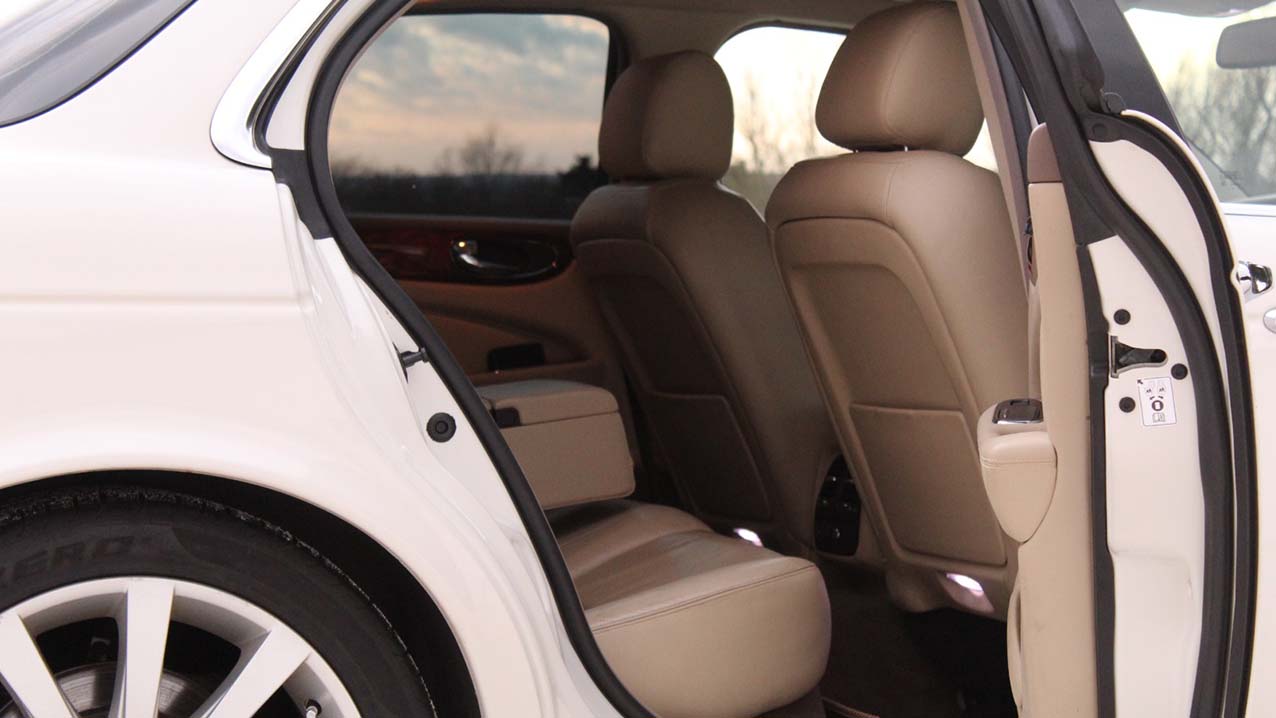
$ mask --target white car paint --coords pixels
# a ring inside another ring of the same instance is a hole
[[[1272,411],[1276,395],[1276,332],[1264,326],[1264,316],[1269,312],[1276,312],[1276,288],[1261,295],[1242,301],[1242,315],[1245,328],[1251,386],[1254,399],[1254,430],[1257,449],[1257,510],[1260,517],[1276,515],[1276,429],[1276,417]],[[1247,709],[1248,716],[1276,716],[1276,682],[1266,678],[1276,673],[1276,535],[1260,528],[1258,539],[1257,590],[1251,671]],[[1230,239],[1237,259],[1276,268],[1276,206],[1225,204]]]
[[[1203,604],[1204,522],[1195,403],[1191,375],[1180,381],[1170,378],[1171,365],[1185,361],[1185,352],[1168,309],[1136,257],[1119,238],[1112,237],[1089,246],[1105,317],[1110,317],[1119,309],[1130,311],[1131,321],[1123,326],[1112,322],[1110,332],[1129,346],[1164,349],[1169,357],[1162,366],[1136,367],[1110,378],[1105,394],[1106,450],[1107,540],[1113,563],[1115,606],[1114,680],[1117,716],[1189,716],[1199,651]],[[1139,381],[1162,377],[1171,381],[1177,422],[1158,426],[1145,426],[1139,408],[1127,414],[1118,406],[1123,397],[1139,401]]]
[[[541,568],[507,493],[463,418],[454,440],[439,446],[422,438],[417,417],[422,402],[461,419],[461,412],[429,364],[414,366],[412,384],[424,387],[414,401],[407,394],[379,305],[355,278],[330,239],[314,242],[296,220],[291,198],[268,171],[238,165],[218,153],[209,140],[209,121],[225,90],[256,46],[292,3],[283,0],[198,1],[126,62],[76,97],[38,118],[0,130],[0,197],[4,198],[5,261],[0,262],[0,331],[5,346],[25,349],[0,353],[0,488],[76,472],[149,467],[203,473],[266,487],[324,508],[370,536],[405,566],[430,592],[461,644],[485,716],[604,716],[616,714],[586,676],[569,644]]]
[[[1136,319],[1124,327],[1112,324],[1111,332],[1133,346],[1164,348],[1170,354],[1166,368],[1132,370],[1111,381],[1107,391],[1107,454],[1108,540],[1112,556],[1116,599],[1114,662],[1117,716],[1190,715],[1201,635],[1204,559],[1202,479],[1196,443],[1195,402],[1190,377],[1172,382],[1179,420],[1174,426],[1143,426],[1138,413],[1124,415],[1115,404],[1123,396],[1138,397],[1136,379],[1169,375],[1168,367],[1184,355],[1172,320],[1149,278],[1121,243],[1109,240],[1090,246],[1106,316],[1123,306],[1137,318],[1153,315],[1150,325]],[[1226,362],[1206,243],[1192,209],[1176,180],[1159,160],[1130,141],[1091,142],[1091,149],[1112,186],[1156,235],[1184,273],[1206,319],[1221,366]],[[1142,112],[1125,111],[1125,117],[1142,122],[1174,144],[1188,158],[1221,213],[1223,209],[1194,153],[1170,128]],[[1255,399],[1262,396],[1258,374],[1264,365],[1250,342],[1250,367]],[[1229,237],[1238,258],[1247,258],[1245,248]],[[1246,314],[1246,334],[1252,338],[1256,324]]]
[[[5,346],[32,350],[0,352],[0,488],[74,472],[119,468],[158,468],[204,473],[263,486],[322,507],[369,535],[406,566],[429,591],[458,637],[486,716],[616,716],[585,673],[569,643],[536,555],[490,460],[462,418],[455,439],[440,445],[422,435],[423,419],[440,410],[463,416],[431,365],[414,364],[405,380],[394,352],[412,344],[404,331],[348,266],[332,238],[313,238],[297,220],[292,196],[268,171],[234,163],[209,141],[210,119],[245,62],[294,3],[284,0],[197,2],[127,62],[83,93],[38,119],[0,130],[0,183],[6,238],[0,270],[0,332]],[[1117,664],[1120,714],[1184,715],[1199,637],[1201,555],[1199,489],[1190,380],[1176,385],[1178,423],[1150,430],[1113,407],[1127,383],[1157,372],[1138,369],[1109,386],[1109,469],[1109,492],[1109,536],[1118,570]],[[1123,143],[1102,143],[1094,150],[1113,183],[1183,263],[1220,342],[1197,226],[1172,202],[1177,188],[1159,164]],[[1166,316],[1115,241],[1092,247],[1106,311],[1119,305],[1147,319],[1129,326],[1130,343],[1178,350]],[[282,96],[267,137],[280,148],[302,148],[306,102],[321,56],[371,0],[353,0],[341,8]],[[1245,306],[1255,395],[1276,396],[1275,336],[1260,332],[1262,308],[1276,305],[1275,296]],[[1255,677],[1276,662],[1276,637],[1269,638],[1276,594],[1262,579],[1272,569],[1261,566]],[[1232,219],[1239,255],[1276,265],[1270,225]],[[1251,715],[1276,714],[1276,691],[1255,679],[1250,700]],[[1274,446],[1276,428],[1258,412],[1259,445]],[[1156,516],[1146,509],[1149,494],[1158,500]],[[1169,434],[1183,440],[1157,451]],[[1264,493],[1264,512],[1276,511]]]

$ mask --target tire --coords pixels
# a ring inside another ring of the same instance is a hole
[[[161,491],[106,488],[48,494],[0,508],[0,614],[49,591],[100,579],[153,577],[197,584],[219,590],[268,613],[296,633],[330,667],[362,717],[435,716],[428,691],[404,645],[372,602],[330,562],[283,530],[246,513],[186,495]]]

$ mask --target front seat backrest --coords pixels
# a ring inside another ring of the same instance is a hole
[[[831,415],[882,530],[885,550],[896,563],[908,564],[936,590],[943,570],[976,575],[1003,608],[1008,581],[1007,546],[983,490],[974,433],[982,410],[1002,400],[1027,395],[1027,309],[1014,235],[997,176],[962,159],[980,132],[983,117],[956,5],[921,1],[880,12],[852,28],[832,63],[818,99],[816,119],[822,135],[851,153],[799,163],[781,180],[766,210],[776,256]]]
[[[733,129],[732,97],[723,71],[709,55],[688,51],[648,58],[633,64],[618,78],[606,101],[600,135],[600,166],[615,182],[590,194],[572,222],[571,237],[577,259],[589,279],[618,344],[655,442],[684,499],[697,514],[720,525],[753,527],[810,545],[817,487],[837,447],[772,258],[765,223],[748,201],[718,184],[730,164]]]

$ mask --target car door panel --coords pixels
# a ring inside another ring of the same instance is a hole
[[[432,323],[475,385],[534,379],[573,380],[606,388],[616,396],[627,426],[632,427],[626,383],[610,335],[584,277],[573,262],[567,237],[568,222],[477,217],[448,217],[366,213],[352,215],[352,224],[372,251]],[[463,244],[481,247],[480,261],[506,266],[516,263],[521,256],[544,257],[542,251],[552,253],[553,261],[547,266],[522,265],[511,274],[500,269],[486,277],[458,257],[457,246]],[[542,248],[518,255],[518,245]],[[496,242],[505,251],[485,253]]]
[[[623,45],[606,22],[573,14],[484,10],[435,12],[422,5],[391,23],[361,55],[339,93],[328,130],[335,189],[350,223],[375,257],[431,321],[475,385],[530,379],[563,379],[602,386],[616,396],[628,427],[631,423],[627,387],[613,342],[590,289],[574,264],[569,236],[571,217],[585,196],[608,179],[597,166],[597,134],[603,98]],[[508,37],[532,34],[545,44],[536,64],[508,51]],[[428,78],[404,68],[404,56],[431,58],[448,51],[458,53],[446,64],[427,62]]]
[[[379,261],[400,281],[408,280],[499,285],[527,284],[549,278],[563,271],[572,261],[567,233],[569,222],[552,220],[375,213],[352,213],[349,219]]]
[[[1276,417],[1266,410],[1276,396],[1276,287],[1260,292],[1246,280],[1238,279],[1234,272],[1233,279],[1241,293],[1241,310],[1246,339],[1251,386],[1255,402],[1254,431],[1258,455],[1256,480],[1259,487],[1256,510],[1260,517],[1276,515],[1276,492],[1261,490],[1276,481]],[[1253,677],[1270,676],[1276,669],[1276,573],[1276,531],[1259,531],[1257,539],[1257,586],[1254,613],[1253,651],[1246,714],[1250,716],[1276,715],[1276,682]],[[1270,205],[1224,204],[1229,235],[1236,259],[1276,271],[1276,207]]]
[[[1189,716],[1200,645],[1204,594],[1204,511],[1193,377],[1186,369],[1186,354],[1173,319],[1153,283],[1128,247],[1116,236],[1087,246],[1105,317],[1121,314],[1126,324],[1113,323],[1110,329],[1114,355],[1124,346],[1163,352],[1159,360],[1126,368],[1111,367],[1104,399],[1107,545],[1112,560],[1115,625],[1114,674],[1118,715]]]
[[[1010,672],[1021,716],[1065,715],[1099,716],[1099,668],[1096,662],[1093,532],[1093,496],[1091,482],[1091,437],[1086,315],[1081,269],[1063,185],[1053,167],[1036,167],[1029,160],[1029,203],[1035,229],[1037,288],[1040,299],[1040,384],[1045,426],[1056,453],[1055,488],[1037,530],[1019,548],[1019,567],[1008,625]],[[1032,142],[1046,147],[1028,151],[1037,163],[1054,160],[1044,128],[1039,128]]]
[[[1091,603],[1089,610],[1107,618],[1088,621],[1099,661],[1091,665],[1099,682],[1110,680],[1116,715],[1191,716],[1205,617],[1207,550],[1206,499],[1194,372],[1207,369],[1189,361],[1181,325],[1158,284],[1122,236],[1113,236],[1077,246],[1061,181],[1033,181],[1028,191],[1036,236],[1041,307],[1041,376],[1046,428],[1057,449],[1060,473],[1043,532],[1059,500],[1086,491],[1089,517],[1060,505],[1059,512],[1075,525],[1089,525],[1101,549],[1092,560],[1088,584],[1099,580],[1111,602]],[[1145,151],[1128,143],[1116,149],[1125,161],[1107,163],[1110,181],[1132,209],[1142,209],[1160,234],[1155,235],[1198,280],[1190,289],[1205,293],[1211,310],[1215,307],[1208,256],[1192,248],[1205,243],[1192,208],[1177,181],[1157,181],[1165,169],[1158,159],[1139,157]],[[1058,556],[1047,562],[1034,556],[1041,531],[1021,546],[1016,633],[1021,709],[1025,715],[1053,713],[1062,697],[1041,695],[1060,685],[1050,674],[1065,654],[1033,633],[1044,616],[1060,610],[1053,598],[1031,588],[1049,566],[1048,582],[1060,578]],[[1068,446],[1067,429],[1057,420],[1061,408],[1077,421],[1094,414],[1104,421],[1081,445]],[[1062,378],[1085,366],[1106,376],[1063,395],[1052,390]],[[1059,345],[1060,325],[1084,321],[1089,337],[1070,350]],[[1029,151],[1029,178],[1056,178],[1031,164],[1047,157],[1045,151]],[[1078,412],[1079,398],[1088,394],[1103,405]],[[1067,367],[1060,358],[1089,344],[1090,357],[1075,356]],[[1114,147],[1094,142],[1095,155],[1112,154]],[[1038,128],[1033,142],[1048,142],[1044,128]],[[1069,479],[1064,466],[1086,467]],[[1218,334],[1213,334],[1205,349],[1216,352]],[[1107,357],[1094,356],[1096,342],[1107,349]],[[1075,291],[1059,293],[1064,276]],[[1096,336],[1096,327],[1106,327],[1106,336]],[[1042,652],[1052,660],[1032,660]],[[1080,634],[1064,641],[1079,644]],[[1084,692],[1087,713],[1092,698]]]

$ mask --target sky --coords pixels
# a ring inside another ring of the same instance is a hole
[[[444,154],[492,127],[505,145],[521,148],[525,168],[537,171],[565,170],[582,154],[595,159],[609,41],[607,28],[600,22],[578,16],[526,15],[408,15],[391,26],[358,61],[341,92],[334,112],[330,148],[335,159],[355,157],[378,169],[404,169],[425,174],[438,171]],[[744,118],[760,119],[788,162],[809,154],[806,138],[812,134],[814,101],[820,82],[842,39],[841,34],[766,26],[742,32],[726,42],[716,55],[727,75],[735,97],[737,121],[735,160],[746,162],[754,159],[741,131]],[[1210,65],[1221,29],[1244,18],[1276,14],[1276,2],[1240,17],[1200,18],[1136,9],[1125,14],[1159,76],[1167,83],[1184,64]],[[994,166],[986,131],[969,158],[985,166]],[[814,154],[827,156],[839,150],[816,135]]]
[[[564,169],[580,154],[595,156],[609,41],[605,25],[582,17],[530,15],[418,15],[401,18],[383,33],[358,61],[338,96],[331,123],[330,146],[335,160],[353,156],[379,168],[402,168],[428,173],[436,169],[442,153],[493,126],[504,142],[524,148],[525,166],[549,170]]]
[[[523,149],[524,167],[536,171],[561,171],[583,154],[595,161],[609,40],[607,28],[599,21],[575,16],[511,15],[419,15],[404,17],[389,28],[355,65],[338,99],[332,120],[330,145],[334,159],[359,158],[361,164],[382,170],[402,169],[424,174],[438,173],[446,153],[492,127],[505,144]],[[733,89],[738,130],[743,119],[760,113],[771,143],[780,145],[787,163],[810,156],[804,137],[815,137],[815,155],[831,155],[842,151],[814,132],[814,104],[824,75],[844,36],[838,33],[778,27],[748,29],[728,40],[716,54]],[[753,158],[743,135],[737,130],[733,160],[749,163]],[[991,152],[985,137],[975,160],[991,167]],[[774,160],[762,163],[768,172],[783,172]]]

